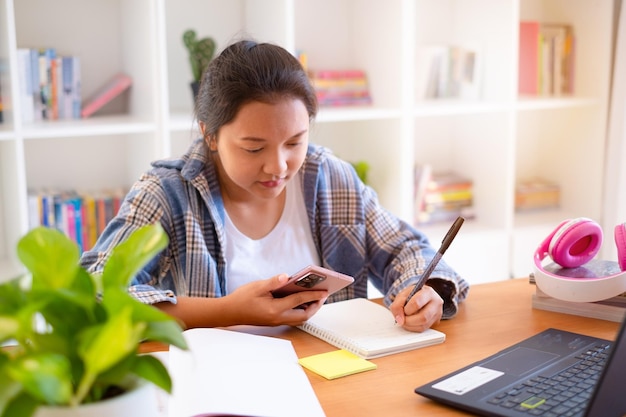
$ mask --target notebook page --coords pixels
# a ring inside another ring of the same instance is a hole
[[[286,340],[219,329],[190,329],[184,332],[191,351],[185,351],[172,347],[169,356],[169,367],[173,382],[173,390],[169,405],[169,417],[188,417],[198,415],[217,415],[283,417],[303,416],[312,417],[323,417],[324,413],[317,398],[290,342]]]
[[[310,319],[299,328],[337,347],[345,349],[365,358],[372,358],[414,349],[434,344],[441,343],[445,340],[445,334],[432,328],[420,333],[408,331],[397,325],[390,311],[385,307],[366,299],[358,298],[325,305]]]

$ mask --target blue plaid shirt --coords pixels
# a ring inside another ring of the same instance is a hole
[[[142,175],[126,196],[117,215],[106,227],[93,249],[83,254],[81,264],[94,274],[100,272],[111,250],[138,227],[160,222],[169,237],[169,246],[144,267],[132,281],[128,291],[144,303],[176,302],[176,295],[195,297],[220,297],[226,294],[225,226],[225,210],[215,169],[204,140],[198,138],[181,159],[167,159],[154,162],[152,169]],[[356,280],[352,285],[330,296],[328,302],[367,296],[368,278],[384,295],[384,303],[389,305],[397,293],[414,282],[420,276],[435,252],[424,235],[380,206],[375,191],[361,182],[350,164],[335,157],[327,148],[310,144],[300,177],[313,238],[324,267],[353,276]],[[458,302],[466,297],[470,285],[441,260],[428,282],[444,299],[444,319],[456,314]]]

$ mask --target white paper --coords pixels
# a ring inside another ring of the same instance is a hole
[[[299,364],[297,356],[290,341],[275,338],[219,329],[192,329],[184,332],[190,351],[183,351],[174,347],[170,348],[169,367],[173,382],[173,391],[169,405],[169,417],[190,417],[200,415],[221,414],[266,417],[291,417],[295,416],[312,417],[324,416],[324,413],[305,373]]]

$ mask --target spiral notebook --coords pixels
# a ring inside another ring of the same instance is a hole
[[[397,325],[390,311],[385,307],[367,299],[357,298],[349,300],[326,304],[311,318],[298,328],[334,346],[351,352],[365,359],[370,359],[442,343],[445,341],[445,334],[432,328],[420,333],[408,331]]]

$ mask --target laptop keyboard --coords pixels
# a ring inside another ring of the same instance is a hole
[[[582,416],[608,356],[608,352],[611,345],[607,343],[602,343],[576,357],[580,360],[568,368],[552,376],[536,376],[504,392],[498,394],[488,400],[490,404],[496,405],[531,416],[554,417],[567,417]]]

